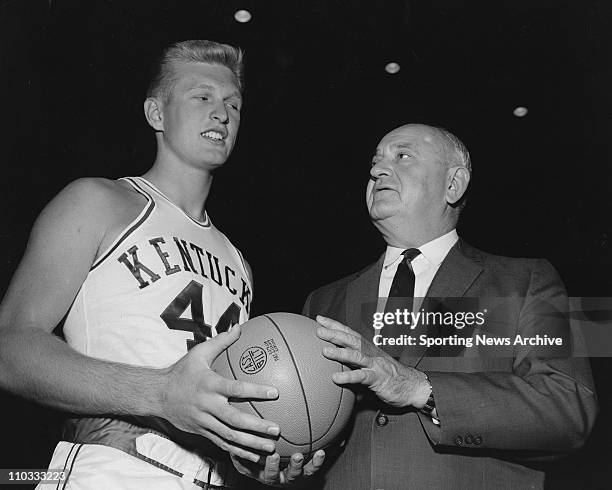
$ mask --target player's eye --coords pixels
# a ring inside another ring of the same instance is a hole
[[[202,95],[198,96],[199,99],[203,101],[207,101],[211,99],[210,98],[208,95]]]
[[[227,106],[233,109],[233,110],[240,111],[240,107],[239,104],[230,102],[226,104],[229,105]]]
[[[398,152],[396,156],[397,159],[402,160],[408,159],[412,157],[411,156],[409,153],[402,152]]]

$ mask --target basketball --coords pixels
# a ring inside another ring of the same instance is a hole
[[[303,316],[289,313],[271,313],[254,318],[243,324],[240,338],[216,359],[211,368],[228,379],[273,385],[278,388],[279,396],[276,400],[231,401],[232,405],[250,413],[276,423],[280,426],[281,432],[275,448],[283,460],[298,452],[304,454],[306,462],[318,449],[324,449],[335,443],[349,420],[354,403],[354,393],[333,383],[331,375],[346,368],[339,363],[325,358],[322,354],[323,347],[329,344],[316,336],[317,322]]]

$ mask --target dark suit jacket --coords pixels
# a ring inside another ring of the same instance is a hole
[[[474,348],[443,347],[432,357],[413,348],[404,348],[400,361],[428,373],[433,388],[441,426],[434,425],[429,417],[412,409],[391,409],[366,390],[359,390],[354,422],[343,451],[322,477],[326,489],[456,489],[541,488],[545,477],[538,462],[580,448],[590,432],[596,415],[597,405],[588,360],[568,357],[550,358],[544,349],[527,346],[511,346],[500,354],[489,355]],[[427,293],[428,298],[473,297],[494,303],[481,333],[513,337],[518,334],[528,337],[537,334],[568,335],[567,329],[559,328],[559,317],[553,308],[541,315],[552,304],[559,310],[567,300],[564,287],[554,268],[545,260],[507,258],[484,253],[459,240],[444,260]],[[318,289],[309,295],[303,313],[313,318],[318,314],[333,318],[360,332],[367,339],[372,340],[372,315],[384,256],[374,264],[358,273]],[[499,297],[514,299],[500,302]]]

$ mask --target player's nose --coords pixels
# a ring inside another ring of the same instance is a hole
[[[222,103],[217,103],[211,112],[211,118],[223,124],[227,124],[229,120],[229,114],[225,103],[221,102]]]

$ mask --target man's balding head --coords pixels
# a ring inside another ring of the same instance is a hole
[[[471,165],[467,150],[460,140],[445,129],[419,124],[408,124],[395,129],[383,137],[377,148],[373,161],[370,180],[367,190],[367,202],[371,217],[389,244],[401,246],[416,246],[438,237],[454,228],[458,219],[460,204],[470,179]]]

